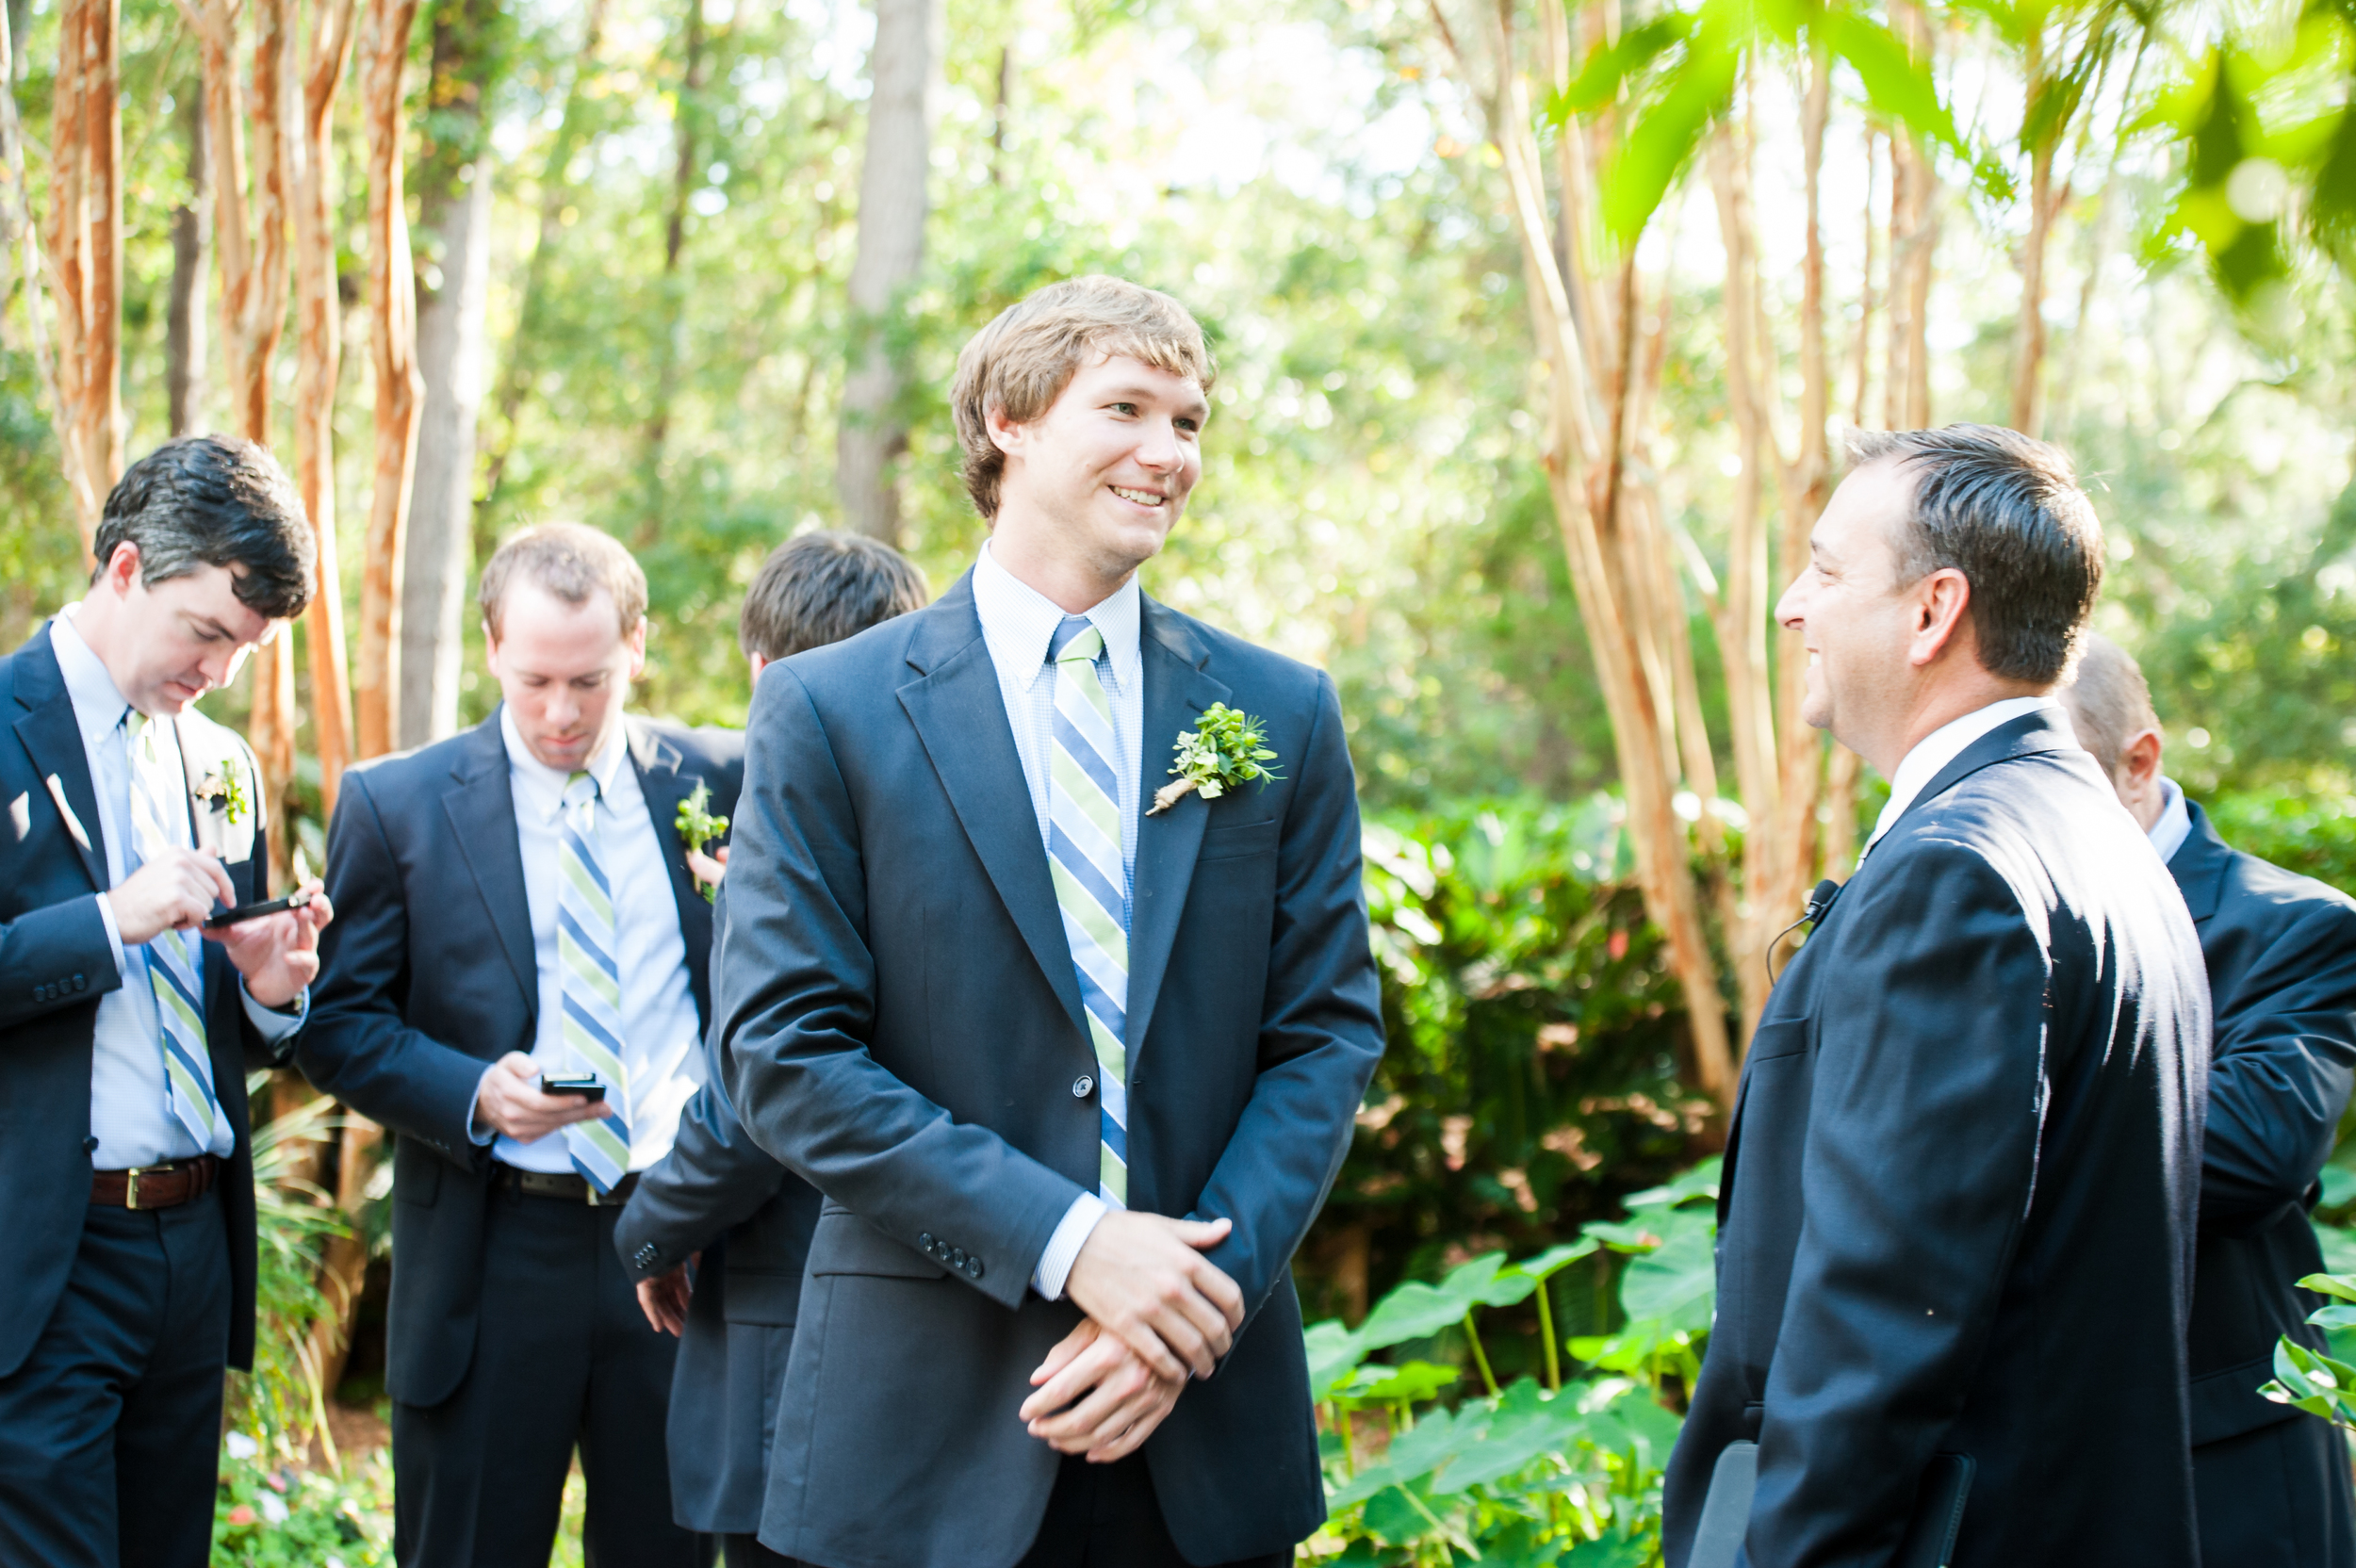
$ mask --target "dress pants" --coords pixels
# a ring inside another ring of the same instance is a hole
[[[182,1206],[143,1212],[90,1206],[63,1293],[25,1363],[0,1382],[0,1564],[74,1568],[205,1568],[210,1557],[221,1404],[232,1296],[227,1236],[219,1196],[211,1191]]]
[[[392,1431],[396,1483],[395,1556],[403,1568],[546,1568],[559,1523],[563,1490],[577,1446],[587,1489],[583,1559],[590,1568],[700,1568],[712,1560],[713,1544],[673,1524],[664,1430],[676,1341],[648,1326],[614,1247],[614,1229],[621,1209],[499,1189],[488,1198],[478,1336],[468,1375],[450,1398],[431,1408],[394,1403]]]
[[[1170,1538],[1143,1454],[1137,1453],[1107,1465],[1092,1465],[1075,1455],[1063,1458],[1037,1539],[1016,1568],[1288,1568],[1294,1558],[1289,1550],[1219,1565],[1188,1564]],[[814,1568],[767,1550],[754,1543],[759,1555],[731,1560],[728,1568]]]
[[[2203,1568],[2356,1568],[2356,1494],[2351,1494],[2350,1457],[2346,1437],[2324,1421],[2302,1414],[2192,1449],[2198,1526]]]

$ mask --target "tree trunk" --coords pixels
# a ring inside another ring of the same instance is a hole
[[[661,279],[655,384],[651,413],[643,433],[643,463],[647,497],[641,544],[650,543],[663,513],[662,470],[682,351],[685,307],[684,286],[679,275],[689,202],[699,179],[700,95],[708,74],[707,38],[702,0],[686,0],[683,74],[675,115],[675,172],[666,212],[663,262]]]
[[[173,210],[170,223],[173,263],[168,297],[166,373],[170,435],[176,438],[197,433],[202,425],[206,362],[205,276],[211,247],[210,162],[201,78],[180,90],[185,96],[178,108],[188,144],[188,202]]]
[[[2039,435],[2043,411],[2043,374],[2048,337],[2044,315],[2046,252],[2052,222],[2067,193],[2057,198],[2053,188],[2053,162],[2067,124],[2054,122],[2032,150],[2029,226],[2020,252],[2021,295],[2010,393],[2011,428],[2033,438]],[[2042,23],[2030,35],[2023,63],[2027,77],[2024,120],[2037,101],[2043,64]]]
[[[296,481],[315,534],[318,569],[306,624],[314,743],[320,767],[321,812],[331,820],[342,773],[350,760],[350,687],[345,648],[341,580],[337,562],[333,422],[341,334],[336,266],[333,129],[334,109],[352,50],[353,0],[313,0],[308,45],[299,93],[301,116],[290,142],[297,335],[297,365],[294,435]]]
[[[119,100],[119,17],[116,0],[64,0],[59,12],[59,61],[53,99],[48,257],[57,330],[58,433],[86,547],[94,534],[105,498],[123,466],[124,425],[120,396],[122,256],[121,122]]]
[[[517,293],[516,326],[505,354],[494,402],[493,447],[484,468],[483,490],[486,506],[497,499],[515,440],[515,426],[535,362],[532,351],[541,328],[546,279],[572,184],[567,171],[586,136],[590,116],[588,85],[594,76],[609,0],[590,0],[581,51],[539,182],[540,205],[535,238]]]
[[[424,389],[403,587],[399,744],[406,748],[447,737],[457,729],[473,545],[475,453],[483,386],[492,196],[489,159],[474,164],[474,177],[428,219],[439,230],[443,286],[421,302],[418,312],[418,362]]]
[[[855,531],[896,545],[901,531],[899,496],[891,466],[907,448],[907,430],[894,412],[902,388],[902,371],[892,351],[890,328],[900,298],[922,266],[930,141],[941,56],[941,0],[876,0],[876,28],[871,57],[872,90],[859,209],[859,244],[848,285],[853,346],[838,430],[837,490],[844,525]]]
[[[485,29],[497,19],[497,0],[476,0],[471,4],[436,8],[427,101],[436,106],[432,144],[419,158],[420,218],[438,265],[439,285],[423,292],[417,303],[417,361],[423,390],[404,562],[396,744],[407,748],[456,732],[465,643],[465,612],[472,559],[477,427],[483,400],[493,171],[483,111],[486,69]]]
[[[363,108],[367,126],[372,357],[375,374],[374,450],[370,514],[362,587],[358,692],[364,757],[393,749],[404,542],[412,488],[421,387],[417,367],[415,279],[407,227],[402,166],[402,76],[418,0],[368,0],[368,40],[363,66]]]

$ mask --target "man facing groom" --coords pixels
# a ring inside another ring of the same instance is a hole
[[[1863,860],[1777,982],[1749,1051],[1722,1173],[1716,1323],[1667,1479],[1664,1542],[1670,1568],[1858,1563],[2188,1568],[2196,1562],[2184,1352],[2208,1052],[2208,997],[2200,944],[2173,881],[2053,700],[2102,579],[2102,532],[2060,452],[2007,431],[1963,426],[1859,437],[1855,466],[1813,529],[1810,559],[1776,612],[1808,645],[1806,716],[1889,776],[1892,792]]]
[[[1160,549],[1199,476],[1211,364],[1199,326],[1172,299],[1113,278],[1055,284],[1004,313],[965,347],[953,394],[969,489],[992,531],[973,570],[934,605],[764,673],[752,710],[719,965],[722,1061],[746,1131],[826,1197],[811,1242],[759,1535],[765,1549],[832,1568],[1115,1568],[1284,1561],[1325,1513],[1290,1259],[1336,1171],[1383,1038],[1362,892],[1353,779],[1332,681],[1143,597],[1135,571]],[[1277,777],[1147,811],[1176,737],[1217,703],[1261,717]]]
[[[387,1379],[396,1481],[396,1558],[406,1566],[481,1568],[547,1562],[576,1446],[588,1489],[584,1545],[590,1560],[650,1568],[709,1561],[709,1545],[674,1524],[663,1433],[676,1343],[649,1328],[612,1242],[615,1221],[638,1177],[670,1147],[681,1107],[701,1081],[712,912],[689,874],[676,825],[679,807],[702,785],[716,815],[733,808],[742,745],[727,732],[692,731],[624,714],[629,687],[645,667],[646,580],[622,546],[591,529],[559,524],[529,530],[504,544],[483,569],[479,598],[501,708],[470,732],[349,773],[330,832],[327,882],[345,917],[330,927],[319,995],[297,1058],[313,1083],[396,1134]],[[544,1090],[543,1084],[593,1071],[603,1098]]]

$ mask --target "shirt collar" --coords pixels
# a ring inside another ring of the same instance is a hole
[[[2176,782],[2164,776],[2161,781],[2164,794],[2163,811],[2148,834],[2163,863],[2170,861],[2189,837],[2192,828],[2186,798]]]
[[[972,580],[976,612],[994,662],[1014,673],[1024,690],[1029,690],[1046,665],[1055,633],[1067,612],[997,563],[987,541],[977,558]],[[1140,591],[1134,573],[1118,591],[1084,613],[1103,635],[1116,684],[1127,690],[1140,669]]]
[[[1928,784],[1951,762],[1976,741],[2013,719],[2043,710],[2060,710],[2060,705],[2049,694],[2001,699],[1950,722],[1917,743],[1905,757],[1890,778],[1890,794],[1866,847],[1868,851],[1895,825]]]
[[[63,607],[51,622],[51,641],[86,748],[93,747],[107,739],[123,720],[130,706],[102,662],[79,633],[72,618],[79,606],[79,601]]]
[[[522,738],[509,708],[503,703],[499,710],[500,730],[510,765],[511,779],[529,798],[532,808],[544,822],[553,821],[561,809],[569,774],[549,767],[532,756]],[[610,796],[617,771],[627,754],[627,727],[617,725],[606,744],[587,761],[585,770],[597,782],[601,797]]]

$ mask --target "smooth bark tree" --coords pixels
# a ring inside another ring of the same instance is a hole
[[[375,377],[374,448],[370,514],[362,583],[358,678],[362,756],[379,756],[394,745],[404,540],[411,499],[421,388],[417,361],[415,273],[407,225],[403,161],[403,72],[418,0],[368,0],[362,87],[368,162],[368,248],[370,266],[370,338]]]
[[[848,284],[852,349],[838,426],[836,488],[843,524],[855,531],[896,545],[901,531],[899,495],[891,468],[907,448],[908,433],[896,412],[905,375],[892,351],[892,323],[900,300],[922,266],[931,139],[939,94],[942,18],[940,0],[876,0],[876,29],[870,58],[871,92],[859,197],[858,248]]]
[[[50,292],[56,313],[57,429],[70,487],[86,544],[94,535],[105,498],[123,466],[125,428],[120,388],[123,207],[118,6],[115,0],[63,0],[59,12],[59,61],[53,97],[50,204],[46,237]]]
[[[173,264],[167,300],[166,374],[169,432],[175,438],[198,433],[202,426],[207,358],[206,278],[211,251],[210,165],[201,77],[183,86],[175,111],[188,149],[188,201],[174,209],[170,220]]]

